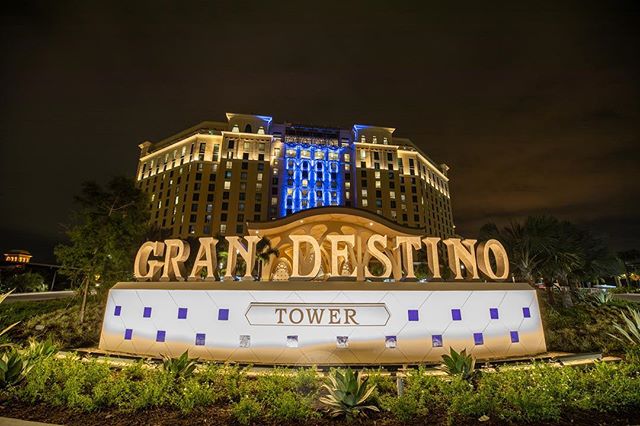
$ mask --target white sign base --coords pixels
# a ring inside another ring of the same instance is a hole
[[[190,356],[214,361],[262,364],[309,365],[372,365],[438,362],[451,346],[460,351],[465,348],[479,359],[497,359],[534,355],[547,352],[535,289],[526,284],[496,283],[454,283],[284,282],[174,282],[170,283],[120,283],[110,289],[99,347],[105,351],[155,356],[166,355],[177,356],[188,349]]]

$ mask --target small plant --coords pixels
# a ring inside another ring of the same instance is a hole
[[[467,381],[473,377],[475,368],[475,360],[471,354],[467,354],[465,349],[458,353],[454,348],[450,348],[450,354],[446,354],[442,356],[443,361],[443,365],[442,369],[450,375],[460,376]]]
[[[232,408],[232,412],[235,419],[242,425],[248,425],[252,423],[260,417],[262,412],[262,407],[258,401],[251,397],[243,397],[240,401],[234,404]]]
[[[326,383],[322,386],[329,394],[320,398],[320,402],[324,405],[332,417],[346,416],[348,420],[350,420],[361,415],[366,416],[368,411],[380,411],[375,405],[367,405],[371,398],[376,386],[368,384],[368,378],[363,379],[361,374],[349,368],[345,370],[334,370],[327,376]]]
[[[599,292],[593,294],[591,298],[591,303],[595,305],[596,306],[600,306],[610,304],[613,299],[612,294],[606,291],[597,291]]]
[[[173,358],[163,355],[163,369],[176,380],[182,379],[186,379],[192,376],[196,368],[198,360],[197,358],[191,359],[188,354],[188,350],[177,358]]]
[[[4,389],[10,386],[16,385],[22,381],[31,368],[29,363],[17,350],[13,349],[2,354],[0,358],[0,388]]]
[[[25,358],[31,362],[48,358],[54,355],[58,352],[57,346],[49,339],[39,342],[34,339],[29,339],[29,345],[27,349],[23,351]]]
[[[640,311],[634,309],[630,307],[628,309],[629,314],[628,318],[624,311],[620,314],[624,324],[614,324],[614,328],[620,334],[618,335],[610,334],[611,336],[624,343],[628,343],[632,346],[640,346]]]

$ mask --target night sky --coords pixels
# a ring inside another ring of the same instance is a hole
[[[53,260],[52,247],[63,238],[61,223],[67,222],[74,197],[84,180],[104,182],[112,175],[134,175],[141,141],[156,141],[205,120],[223,121],[225,112],[256,113],[274,116],[274,121],[350,127],[355,123],[396,127],[396,135],[410,138],[436,161],[449,164],[454,217],[459,234],[473,238],[481,225],[491,220],[503,224],[530,214],[547,213],[582,224],[605,236],[615,250],[640,247],[640,183],[640,31],[638,2],[597,1],[557,2],[406,2],[201,2],[55,1],[4,4],[1,19],[0,113],[0,250],[19,248],[31,250],[35,261]]]

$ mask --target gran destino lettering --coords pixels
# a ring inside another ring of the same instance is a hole
[[[451,238],[442,240],[438,237],[434,237],[370,235],[364,245],[364,254],[379,261],[385,267],[380,275],[374,275],[365,264],[357,261],[355,253],[362,252],[362,248],[355,249],[356,235],[328,235],[320,241],[309,235],[289,235],[292,245],[292,268],[291,279],[311,279],[317,276],[321,268],[323,252],[328,252],[329,277],[342,276],[339,266],[340,259],[350,259],[355,267],[352,276],[360,280],[367,278],[388,278],[393,274],[394,278],[415,278],[414,267],[414,250],[425,247],[427,265],[434,280],[442,278],[438,248],[444,246],[448,264],[455,280],[484,278],[493,281],[503,281],[509,277],[509,263],[506,251],[500,242],[493,239],[476,244],[478,240]],[[217,266],[216,247],[218,240],[211,237],[201,237],[199,241],[198,251],[190,274],[186,276],[185,263],[190,253],[189,242],[177,239],[147,242],[140,247],[135,259],[134,276],[139,281],[201,280],[201,274],[206,267],[205,280],[214,280]],[[233,280],[239,255],[249,266],[256,263],[256,244],[261,239],[257,236],[226,236],[229,249],[224,280]],[[313,265],[310,272],[303,275],[300,271],[300,256],[302,245],[313,253]],[[252,268],[247,268],[242,279],[253,280],[251,273]],[[327,250],[320,250],[325,241],[331,247]]]

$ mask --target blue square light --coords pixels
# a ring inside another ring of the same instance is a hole
[[[451,309],[451,312],[452,318],[454,321],[458,321],[462,320],[461,311],[460,309]]]
[[[443,336],[441,335],[432,335],[432,347],[442,347],[443,345]]]
[[[122,307],[120,305],[116,305],[118,306],[115,306],[114,312],[114,316],[120,316],[121,314]]]
[[[205,340],[206,336],[205,333],[197,333],[196,336],[195,341],[195,345],[197,345],[201,346],[205,345]]]
[[[523,314],[524,318],[530,318],[531,316],[530,308],[528,307],[523,307]]]
[[[178,308],[178,319],[186,319],[187,317],[187,313],[188,309],[186,308]]]
[[[473,336],[475,345],[482,345],[484,344],[483,333],[474,333]]]
[[[419,314],[418,310],[408,310],[408,321],[419,321]]]
[[[511,342],[514,343],[518,343],[519,341],[519,336],[518,331],[510,331]]]
[[[150,307],[144,307],[143,316],[145,318],[150,318],[151,316],[152,308]]]
[[[498,308],[490,308],[490,318],[493,319],[499,319],[499,315]]]
[[[126,329],[124,335],[124,339],[127,340],[131,340],[132,338],[133,330],[131,329]]]
[[[220,308],[218,312],[218,320],[225,321],[227,321],[229,317],[229,309],[224,308]]]
[[[162,330],[158,330],[157,333],[156,338],[156,342],[165,342],[166,335],[166,331]]]

